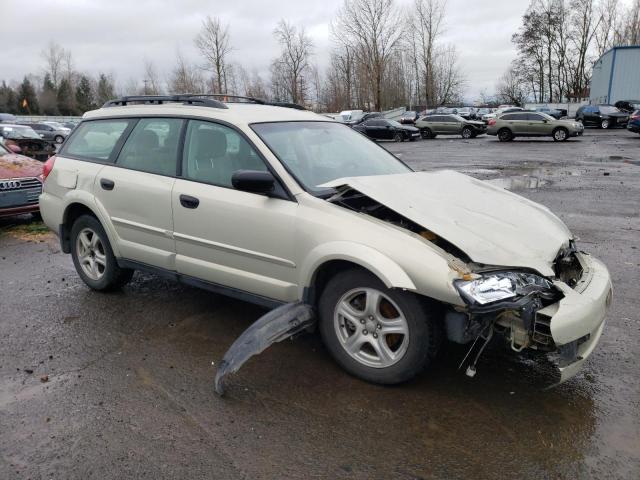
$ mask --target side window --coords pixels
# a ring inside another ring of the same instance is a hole
[[[542,116],[538,114],[528,114],[527,116],[529,121],[542,121],[546,119]]]
[[[63,148],[62,155],[67,154],[73,156],[77,156],[100,161],[109,161],[114,148],[129,125],[131,121],[127,119],[118,119],[116,120],[103,120],[87,121],[80,124],[76,129]]]
[[[210,122],[191,120],[187,128],[182,169],[182,174],[185,178],[227,187],[232,187],[232,174],[238,170],[251,170],[268,171],[266,165],[246,140],[237,131],[225,126]]]
[[[501,116],[500,117],[501,120],[509,121],[516,120],[515,115],[511,114],[505,114]]]
[[[161,175],[176,176],[177,155],[180,132],[183,120],[179,119],[155,118],[142,118],[137,124],[129,136],[116,162],[118,166],[144,171]]]

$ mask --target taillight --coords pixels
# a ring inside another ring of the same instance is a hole
[[[43,183],[51,172],[54,166],[55,161],[56,157],[55,156],[51,156],[44,164],[43,171],[41,175],[41,179]]]
[[[489,126],[492,126],[496,124],[496,120],[492,118],[492,119],[489,120],[488,123]]]
[[[630,118],[630,120],[635,121],[639,119],[640,119],[640,115],[632,115]]]

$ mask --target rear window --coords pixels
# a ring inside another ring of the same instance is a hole
[[[76,156],[89,159],[101,161],[113,161],[112,154],[116,145],[131,122],[129,119],[116,119],[112,120],[97,120],[85,122],[79,125],[72,136],[67,142],[61,154],[63,155]]]

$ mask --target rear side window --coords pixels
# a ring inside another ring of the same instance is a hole
[[[76,156],[89,159],[101,161],[109,161],[116,145],[129,125],[131,121],[127,119],[119,119],[115,120],[104,120],[88,121],[79,125],[73,135],[68,141],[64,148],[62,155]]]
[[[181,128],[183,123],[182,119],[152,118],[142,118],[137,124],[129,136],[116,162],[118,166],[162,175],[175,176],[177,168],[177,154]]]

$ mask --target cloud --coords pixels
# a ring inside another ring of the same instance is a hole
[[[76,69],[94,75],[100,72],[112,73],[121,84],[132,79],[142,79],[145,60],[153,61],[163,78],[167,77],[174,63],[177,49],[191,62],[201,62],[192,41],[207,14],[220,17],[229,25],[233,48],[232,58],[250,71],[256,70],[266,75],[271,59],[277,55],[278,46],[271,33],[281,17],[297,25],[304,25],[315,45],[314,62],[322,69],[327,67],[331,42],[329,24],[342,4],[342,0],[325,0],[318,2],[291,0],[264,1],[260,0],[223,1],[199,0],[164,1],[146,0],[43,0],[34,3],[21,0],[2,0],[2,7],[4,48],[0,52],[0,79],[19,81],[25,73],[42,74],[44,65],[41,53],[51,39],[72,52]],[[458,48],[460,64],[467,79],[467,97],[472,99],[483,89],[492,91],[496,80],[505,70],[515,53],[510,40],[527,5],[528,0],[497,0],[482,3],[465,0],[448,0],[445,40]],[[413,0],[398,0],[403,12],[410,14]]]

